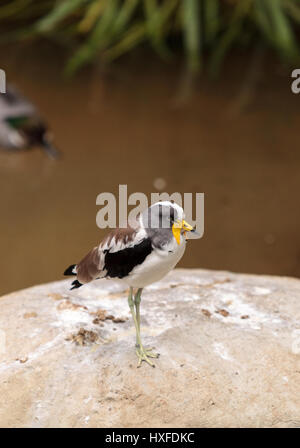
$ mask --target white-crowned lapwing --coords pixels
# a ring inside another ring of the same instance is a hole
[[[73,281],[71,289],[78,288],[84,284],[100,278],[118,278],[124,281],[129,287],[129,293],[128,302],[134,322],[136,331],[136,353],[139,359],[138,367],[144,361],[154,366],[149,358],[156,358],[158,355],[145,348],[141,342],[140,329],[140,306],[142,290],[146,286],[163,278],[169,271],[173,269],[182,257],[186,246],[186,232],[195,232],[192,226],[184,221],[184,210],[178,205],[167,200],[153,205],[140,214],[134,222],[130,222],[126,228],[117,228],[111,231],[101,243],[95,247],[76,265],[72,265],[65,271],[63,275],[76,275],[77,279]]]

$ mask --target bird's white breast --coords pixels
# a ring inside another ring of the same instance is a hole
[[[162,249],[154,249],[146,258],[143,263],[135,267],[127,277],[122,279],[130,286],[140,288],[144,287],[161,279],[171,270],[173,269],[182,257],[185,251],[186,243],[184,236],[181,236],[180,244],[179,246],[174,237],[171,242]]]

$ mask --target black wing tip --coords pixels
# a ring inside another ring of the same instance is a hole
[[[69,289],[71,290],[81,287],[82,285],[78,280],[74,280],[72,283],[72,287]]]
[[[73,265],[71,265],[65,270],[63,275],[66,276],[72,276],[76,275],[73,271],[76,266],[74,263]]]

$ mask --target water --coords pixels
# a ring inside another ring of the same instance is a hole
[[[61,79],[61,59],[50,50],[45,51],[17,49],[3,56],[2,67],[6,70],[8,81],[13,82],[40,107],[55,133],[55,140],[65,156],[59,161],[52,161],[39,151],[16,154],[0,153],[0,191],[1,209],[0,232],[1,250],[0,269],[1,275],[0,294],[60,278],[65,267],[77,261],[106,234],[96,226],[96,196],[103,191],[118,193],[118,184],[128,184],[128,193],[139,191],[149,194],[156,191],[156,179],[163,178],[168,192],[205,192],[205,234],[201,240],[191,241],[180,266],[230,270],[243,272],[300,276],[299,191],[299,98],[290,92],[288,74],[273,73],[273,66],[261,77],[249,106],[240,112],[238,105],[244,62],[235,61],[218,82],[199,81],[193,94],[184,105],[177,99],[180,71],[172,66],[164,67],[156,61],[123,63],[108,76],[102,77],[98,70],[87,70],[72,82]]]

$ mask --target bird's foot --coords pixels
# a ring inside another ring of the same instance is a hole
[[[136,351],[137,356],[139,360],[138,361],[138,369],[141,365],[142,361],[144,361],[148,363],[151,367],[155,367],[155,365],[151,362],[149,358],[158,358],[160,354],[152,352],[152,350],[151,348],[147,349],[142,346],[137,346]]]

